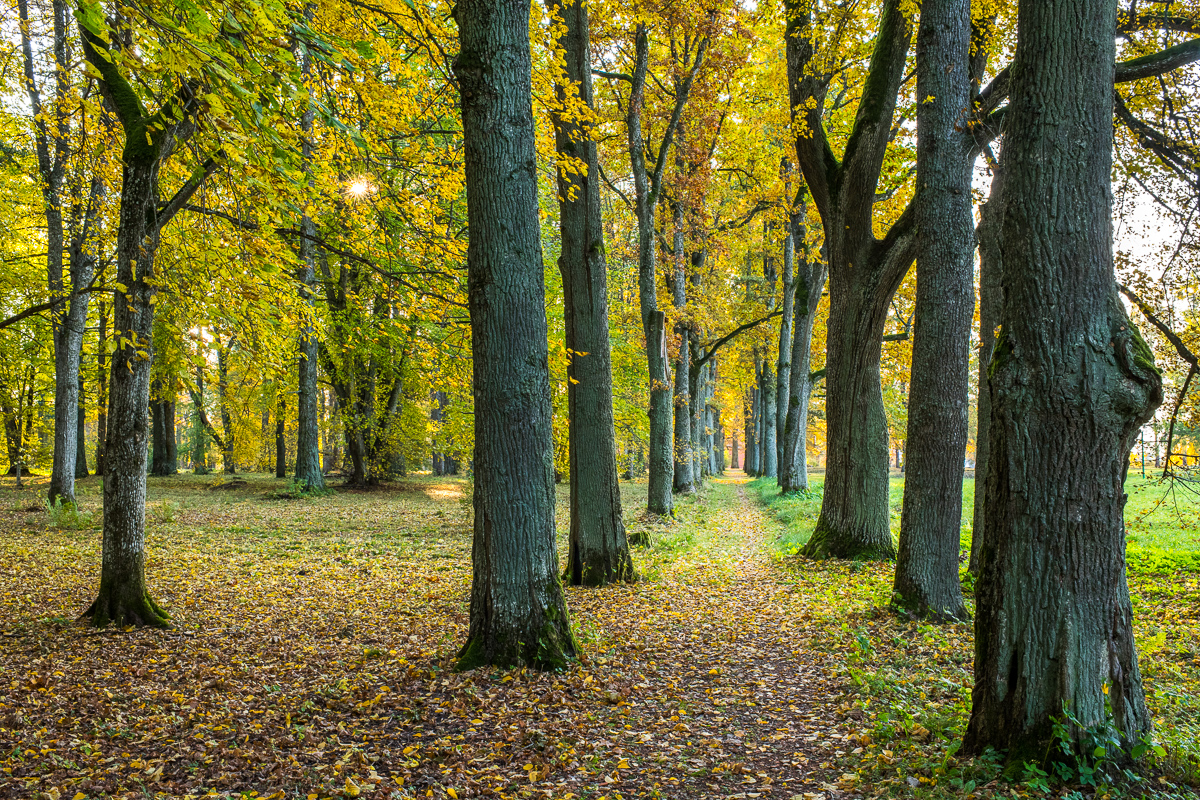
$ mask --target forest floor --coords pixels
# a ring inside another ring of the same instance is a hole
[[[326,797],[715,798],[989,797],[1046,795],[1035,773],[1019,784],[999,784],[995,762],[952,758],[970,696],[970,625],[934,626],[903,621],[886,611],[891,569],[885,564],[805,561],[791,554],[811,526],[815,497],[777,502],[767,485],[734,474],[679,502],[676,522],[665,526],[643,517],[645,484],[622,484],[627,526],[651,533],[652,546],[634,551],[641,582],[614,588],[565,590],[582,658],[560,674],[507,670],[452,671],[453,657],[466,636],[471,545],[468,481],[417,476],[372,492],[341,491],[320,497],[281,499],[286,483],[260,475],[150,479],[147,577],[152,594],[173,615],[173,630],[92,630],[75,621],[95,593],[99,571],[99,480],[83,481],[79,515],[47,512],[38,501],[39,481],[18,494],[9,478],[0,489],[0,786],[0,796],[80,800],[104,797]],[[1178,775],[1187,776],[1197,732],[1199,573],[1169,563],[1131,577],[1150,696]],[[565,549],[567,494],[559,492],[559,541]]]
[[[639,521],[645,486],[625,485],[628,526],[650,530],[654,545],[635,553],[642,581],[601,590],[568,588],[567,599],[583,658],[560,674],[494,670],[454,673],[453,656],[466,636],[471,550],[466,481],[416,477],[371,493],[345,492],[297,501],[272,498],[283,483],[252,474],[226,490],[221,476],[150,479],[147,580],[154,597],[173,615],[173,630],[92,630],[76,622],[96,589],[99,566],[99,482],[83,481],[80,517],[38,511],[36,483],[19,496],[7,486],[0,497],[0,668],[0,795],[59,798],[122,796],[405,797],[687,798],[856,796],[861,714],[841,699],[843,678],[816,641],[828,610],[825,597],[807,597],[781,568],[771,542],[783,530],[736,478],[718,479],[701,497],[681,499],[675,525]],[[558,507],[563,546],[567,510]]]

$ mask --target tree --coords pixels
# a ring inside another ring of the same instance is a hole
[[[911,37],[911,24],[899,0],[884,0],[873,51],[851,131],[840,159],[833,154],[822,117],[831,74],[820,71],[816,59],[816,33],[809,4],[789,1],[787,37],[790,93],[793,108],[799,108],[796,143],[797,157],[812,200],[822,219],[828,263],[830,301],[826,368],[828,455],[821,511],[816,527],[803,552],[811,556],[860,557],[892,557],[896,554],[888,523],[887,424],[880,385],[881,346],[889,302],[913,261],[915,225],[911,204],[880,240],[875,237],[874,210],[876,192],[891,136],[892,122]]]
[[[971,41],[971,9],[969,0],[924,0],[917,37],[917,191],[914,199],[917,221],[917,286],[907,431],[907,464],[893,602],[921,616],[947,620],[967,618],[958,573],[965,451],[967,442],[970,333],[974,308],[974,224],[972,215],[970,142],[962,135],[969,121],[971,86],[968,71]]]
[[[461,96],[469,228],[468,282],[474,368],[475,411],[473,576],[468,639],[458,657],[461,670],[489,664],[555,667],[576,654],[559,578],[555,534],[555,518],[547,332],[538,208],[529,33],[529,0],[462,0],[456,8],[461,50],[454,65]]]
[[[992,416],[985,520],[979,557],[973,709],[963,749],[976,754],[988,746],[1007,751],[1011,764],[1043,757],[1054,736],[1054,719],[1071,712],[1069,744],[1078,753],[1088,744],[1086,729],[1113,728],[1126,749],[1140,743],[1150,730],[1132,628],[1124,559],[1123,484],[1135,435],[1162,400],[1162,384],[1150,350],[1118,301],[1113,272],[1110,189],[1116,11],[1115,0],[1046,3],[1023,0],[1018,5],[1018,35],[1001,163],[1004,174],[1001,329],[989,370]]]
[[[568,371],[570,503],[570,534],[567,572],[572,585],[601,585],[635,578],[623,521],[615,455],[611,354],[609,339],[607,274],[600,203],[600,184],[597,151],[590,127],[582,123],[593,110],[588,10],[582,0],[548,0],[547,6],[562,23],[557,42],[563,53],[564,73],[556,84],[557,104],[554,108],[555,139],[559,157],[566,162],[558,171],[561,243],[559,266],[563,282],[566,343],[569,360]]]

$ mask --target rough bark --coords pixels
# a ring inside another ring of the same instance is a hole
[[[673,468],[673,491],[678,494],[690,494],[696,491],[696,478],[694,474],[691,441],[691,419],[694,396],[691,392],[695,382],[691,380],[691,361],[689,332],[686,327],[678,327],[679,346],[675,369]]]
[[[809,404],[815,381],[811,371],[811,357],[812,337],[818,305],[826,280],[826,268],[822,259],[809,259],[806,241],[807,231],[805,222],[806,208],[801,200],[791,221],[791,235],[799,250],[795,265],[794,323],[792,336],[787,410],[783,435],[784,451],[781,463],[779,485],[782,493],[809,492],[807,466],[807,433]]]
[[[229,351],[234,347],[235,341],[232,336],[224,348],[217,342],[218,368],[218,402],[223,434],[222,439],[218,440],[222,450],[223,473],[228,474],[236,474],[236,465],[234,455],[234,443],[232,409],[229,396],[229,384],[228,363]]]
[[[107,305],[102,299],[98,305],[97,373],[97,416],[96,475],[100,476],[105,474],[105,460],[104,449],[107,426],[108,393],[107,384],[107,338],[108,312]]]
[[[523,664],[555,669],[574,656],[575,648],[560,582],[555,537],[555,505],[548,354],[532,101],[528,0],[463,0],[455,7],[461,50],[453,66],[461,92],[469,231],[467,263],[475,394],[474,513],[473,575],[468,639],[459,655],[458,668]]]
[[[76,440],[76,455],[75,478],[86,478],[89,474],[87,462],[86,441],[86,409],[84,400],[85,394],[82,353],[81,353],[77,373],[78,379],[77,388],[78,394]]]
[[[899,0],[885,0],[874,49],[851,133],[841,162],[832,154],[821,117],[829,76],[811,73],[810,64],[815,51],[809,8],[797,2],[790,2],[787,47],[790,100],[805,130],[796,140],[797,156],[812,199],[822,218],[828,262],[830,305],[827,338],[826,386],[827,460],[821,512],[812,535],[802,552],[810,557],[891,558],[895,555],[888,515],[887,427],[880,385],[881,343],[890,300],[913,260],[913,214],[910,206],[880,241],[873,234],[873,207],[878,181],[889,142],[898,89],[902,81],[912,29]]]
[[[559,173],[561,252],[558,265],[563,278],[566,345],[571,355],[568,365],[570,528],[567,576],[570,584],[596,586],[635,578],[625,531],[617,475],[614,415],[612,401],[612,372],[609,336],[606,264],[600,202],[600,185],[597,148],[590,132],[573,119],[554,113],[557,152],[586,164],[586,173]],[[547,7],[566,24],[558,43],[564,54],[565,75],[582,103],[591,108],[593,101],[589,45],[590,39],[588,12],[583,0],[547,0]],[[569,87],[560,85],[556,88],[561,102],[567,101]]]
[[[275,418],[275,478],[285,478],[287,474],[286,427],[286,394],[281,390],[278,395]]]
[[[321,468],[318,397],[318,370],[319,344],[310,317],[313,312],[313,290],[316,280],[315,268],[316,264],[315,225],[310,214],[304,213],[301,218],[301,235],[298,246],[300,261],[298,272],[301,299],[309,316],[301,323],[298,348],[297,443],[295,474],[296,483],[309,489],[319,490],[325,487],[324,475]],[[312,104],[307,103],[301,116],[301,154],[306,173],[310,173],[313,147],[311,139],[315,114]],[[299,57],[301,74],[306,80],[312,71],[310,48],[303,48]],[[304,7],[305,18],[311,22],[315,14],[315,3],[309,2]]]
[[[125,135],[121,197],[115,258],[116,280],[127,289],[114,295],[114,331],[125,342],[112,356],[107,432],[101,577],[97,598],[85,613],[95,626],[134,624],[167,626],[167,616],[147,594],[144,571],[146,474],[154,293],[153,268],[163,219],[158,215],[159,171],[164,156],[172,150],[179,123],[187,115],[186,102],[169,101],[169,105],[153,117],[147,115],[135,93],[106,50],[107,46],[81,25],[80,30],[86,58],[99,74],[102,88],[116,110]]]
[[[899,543],[892,602],[917,616],[943,620],[968,618],[958,577],[965,451],[967,442],[970,336],[974,312],[974,226],[971,203],[971,158],[962,131],[967,128],[971,86],[968,71],[971,37],[971,0],[923,0],[917,39],[917,96],[925,99],[917,109],[917,280],[907,436],[906,473]]]
[[[978,754],[989,746],[1007,752],[1011,764],[1045,757],[1053,738],[1053,721],[1068,709],[1081,726],[1113,729],[1127,748],[1151,732],[1132,629],[1125,559],[1123,483],[1136,433],[1162,400],[1162,385],[1151,352],[1126,315],[1116,293],[1113,268],[1110,189],[1116,6],[1113,0],[1050,3],[1022,0],[1018,8],[1018,36],[1002,162],[1004,181],[1001,330],[989,370],[992,412],[985,520],[979,558],[972,713],[963,751]],[[1084,729],[1070,728],[1070,743],[1081,758],[1092,758]]]
[[[778,478],[778,460],[776,398],[777,386],[772,361],[768,355],[762,366],[762,383],[760,391],[761,413],[763,424],[763,437],[760,448],[761,458],[761,475],[770,478]]]
[[[744,438],[744,470],[747,475],[754,476],[758,475],[758,438],[757,433],[758,421],[756,415],[760,366],[756,359],[755,370],[755,382],[748,391],[744,404],[745,433]]]
[[[794,242],[789,223],[789,228],[784,237],[782,288],[782,312],[780,325],[776,374],[775,404],[776,456],[777,470],[776,474],[781,486],[784,472],[786,441],[786,424],[789,405],[790,379],[792,352],[791,343],[794,323],[795,275]]]
[[[984,508],[990,451],[991,397],[988,387],[988,372],[992,358],[1002,302],[1000,280],[1001,227],[1003,219],[1003,172],[997,164],[993,170],[989,199],[980,210],[979,243],[979,326],[980,332],[976,446],[975,484],[972,540],[969,568],[975,574],[978,569],[978,554],[985,520]]]

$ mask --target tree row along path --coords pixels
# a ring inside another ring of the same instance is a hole
[[[701,499],[681,502],[675,525],[629,520],[651,531],[656,544],[635,554],[643,581],[604,589],[568,589],[568,604],[584,658],[561,673],[449,669],[466,632],[471,543],[463,481],[417,478],[382,491],[289,501],[270,498],[271,481],[253,478],[234,490],[211,487],[220,479],[180,478],[151,483],[149,581],[176,625],[173,630],[94,631],[74,621],[94,591],[100,537],[93,529],[52,528],[7,488],[0,511],[0,609],[4,618],[0,649],[0,795],[64,798],[114,796],[405,797],[764,797],[856,797],[857,711],[841,701],[840,678],[828,650],[816,646],[826,612],[770,554],[778,525],[748,496],[736,474],[714,482]],[[83,515],[98,513],[98,492],[84,482]],[[566,526],[565,496],[560,496],[560,535]],[[640,486],[625,487],[633,510]]]

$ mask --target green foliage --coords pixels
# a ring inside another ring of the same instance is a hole
[[[59,498],[47,506],[48,523],[50,527],[60,529],[79,530],[93,527],[93,515],[80,510],[78,504],[63,500]]]

